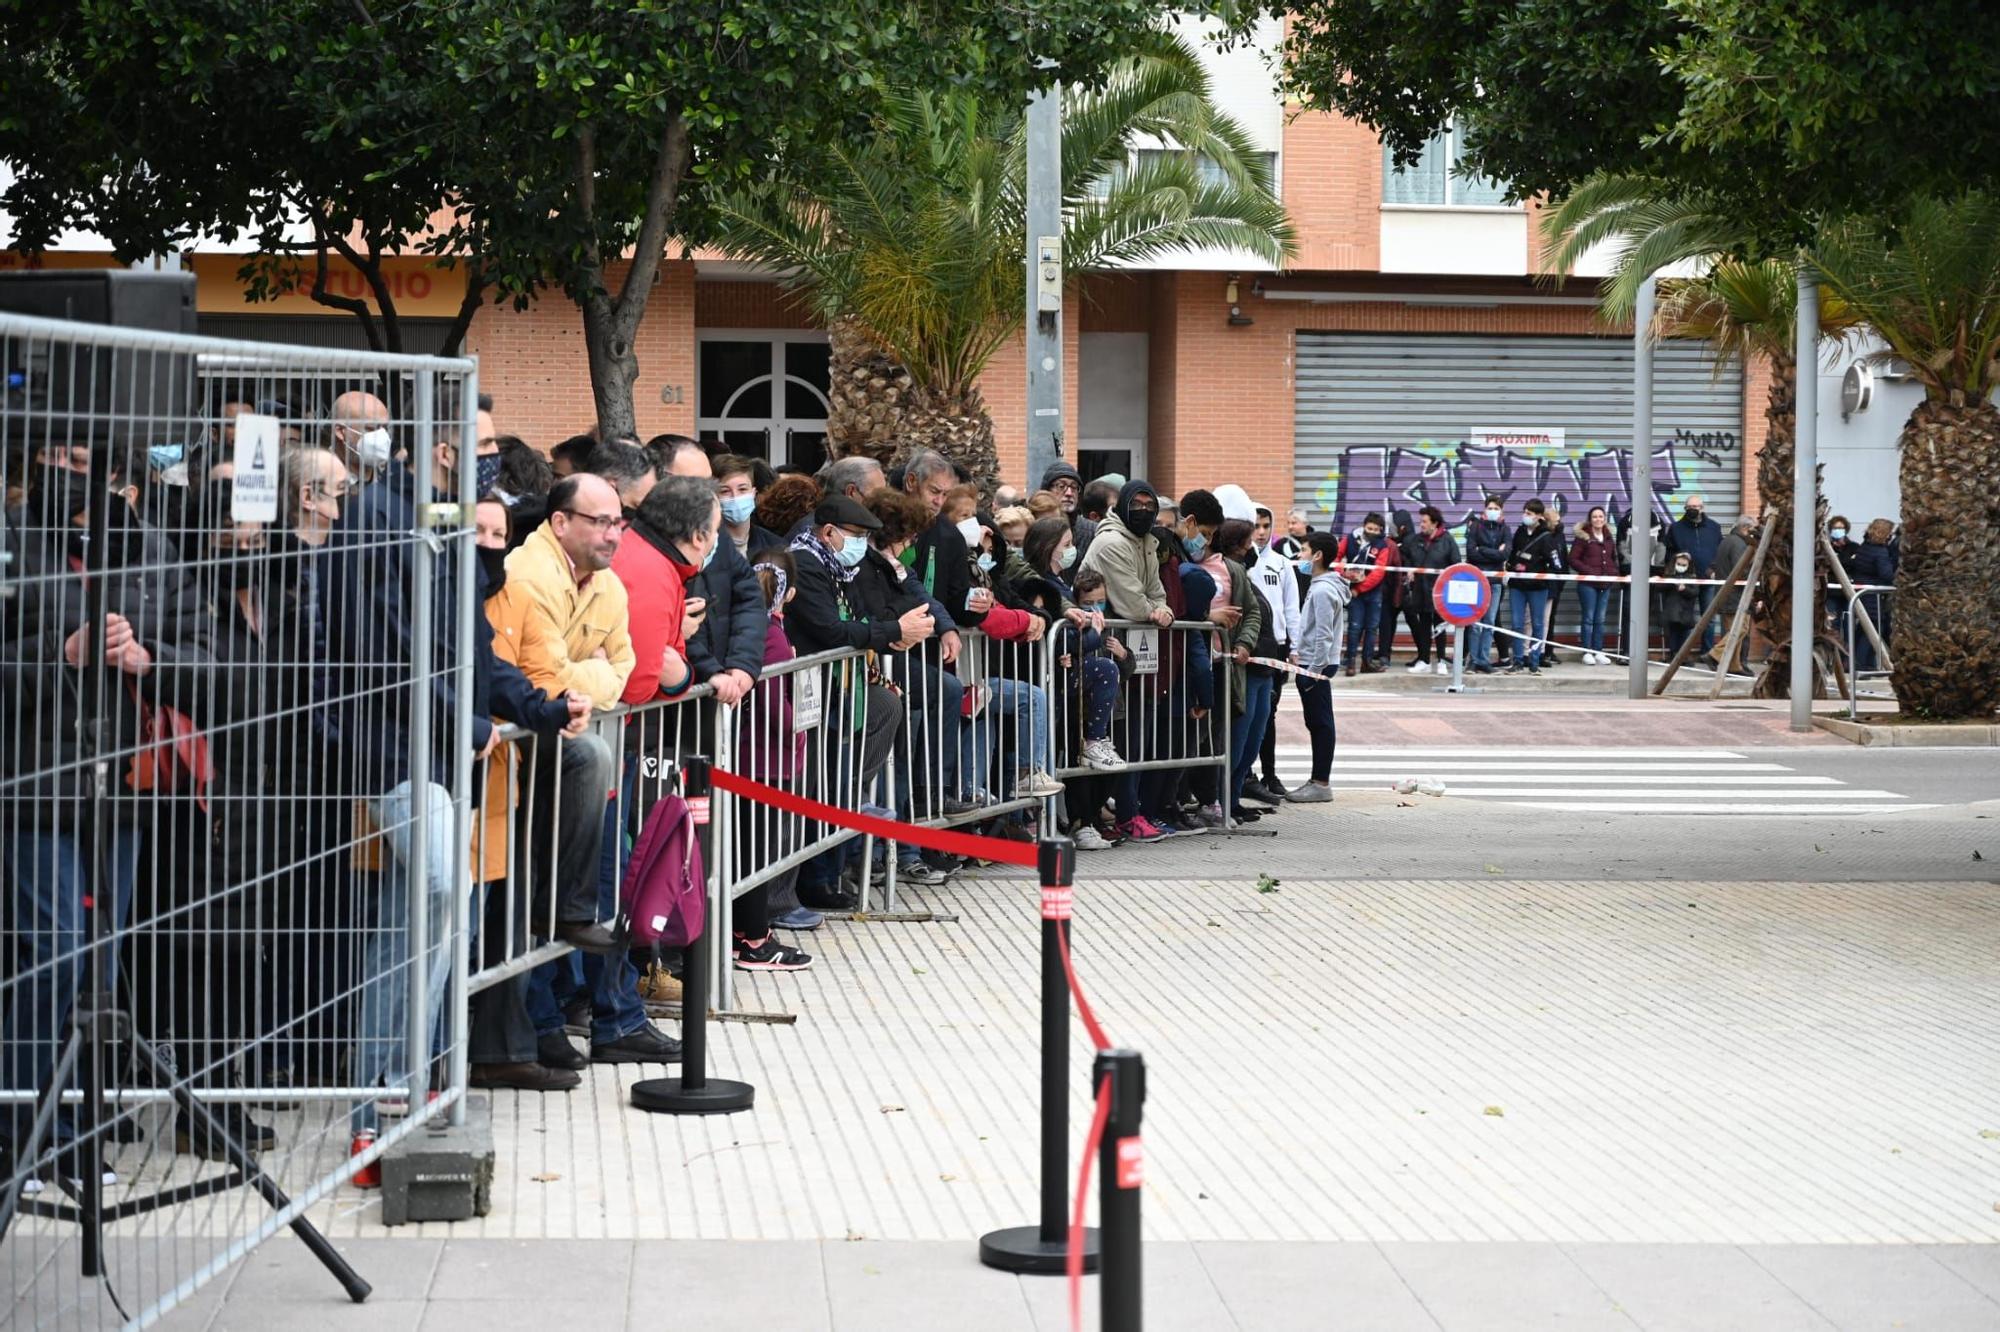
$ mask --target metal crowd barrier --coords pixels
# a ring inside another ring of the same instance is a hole
[[[463,1095],[464,1004],[447,1001],[466,934],[471,714],[471,537],[468,507],[433,503],[432,471],[470,458],[477,385],[473,362],[234,342],[0,315],[0,486],[0,952],[0,1270],[8,1284],[8,1325],[45,1328],[151,1321],[260,1242],[290,1225],[355,1296],[367,1287],[303,1219],[316,1202]],[[350,1138],[364,1128],[378,1135],[364,1156],[350,1157]]]

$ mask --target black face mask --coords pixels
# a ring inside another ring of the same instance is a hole
[[[504,549],[477,547],[476,552],[482,577],[483,590],[482,595],[489,598],[498,593],[504,585],[507,577],[505,561],[508,552]]]

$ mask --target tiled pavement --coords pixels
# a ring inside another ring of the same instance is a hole
[[[1075,937],[1079,971],[1113,1037],[1145,1051],[1151,1075],[1145,1215],[1155,1327],[2000,1327],[2000,1042],[2000,887],[1990,883],[1733,884],[1287,880],[1260,894],[1253,843],[1240,873],[1200,880],[1084,880]],[[742,1005],[797,1013],[796,1025],[716,1024],[713,1068],[758,1085],[753,1113],[709,1119],[650,1118],[626,1107],[630,1070],[599,1068],[577,1094],[496,1098],[496,1209],[477,1223],[383,1230],[374,1197],[343,1188],[312,1213],[382,1287],[365,1326],[522,1326],[573,1315],[718,1327],[1059,1327],[1061,1284],[1002,1277],[976,1267],[972,1237],[1035,1215],[1037,933],[1032,882],[970,877],[931,895],[953,922],[832,924],[810,941],[823,960],[809,974],[743,976]],[[284,1238],[197,1295],[172,1326],[301,1326],[350,1315]],[[1073,1120],[1083,1123],[1084,1041],[1079,1030]],[[328,1163],[300,1156],[284,1162],[294,1182]],[[135,1301],[159,1294],[135,1271],[123,1289]],[[180,1274],[206,1246],[175,1240]],[[195,1212],[226,1222],[243,1207]]]

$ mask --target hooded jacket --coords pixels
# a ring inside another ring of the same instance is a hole
[[[1133,481],[1122,489],[1116,509],[1105,518],[1087,556],[1082,559],[1081,567],[1101,573],[1107,582],[1108,600],[1116,619],[1144,620],[1168,603],[1159,576],[1157,545],[1148,520],[1145,531],[1135,534],[1126,523],[1133,499],[1143,496],[1151,500],[1157,513],[1157,492],[1146,482]]]

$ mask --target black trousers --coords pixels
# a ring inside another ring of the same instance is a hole
[[[537,1059],[537,1034],[526,1003],[532,973],[526,971],[471,995],[468,1058],[472,1064],[528,1063]],[[514,892],[511,912],[504,881],[480,885],[483,904],[480,918],[477,966],[482,969],[527,951],[527,894]]]
[[[1274,677],[1270,719],[1265,734],[1260,754],[1262,771],[1265,784],[1275,786],[1279,784],[1276,760],[1278,711],[1280,703],[1284,695],[1287,676],[1281,672]]]

